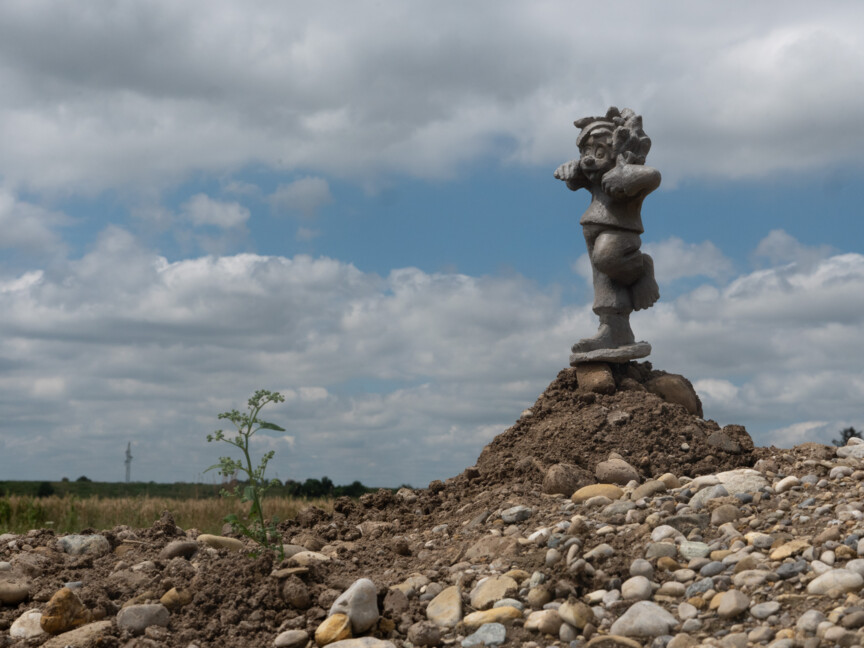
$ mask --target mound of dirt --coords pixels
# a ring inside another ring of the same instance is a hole
[[[689,382],[683,377],[655,370],[646,362],[615,367],[613,374],[616,390],[610,394],[596,393],[580,386],[576,369],[564,369],[518,422],[483,449],[476,466],[483,486],[517,481],[540,484],[549,466],[560,463],[572,464],[580,476],[581,485],[596,482],[596,466],[615,452],[639,471],[641,479],[656,477],[668,472],[692,476],[753,465],[756,460],[752,439],[742,426],[732,425],[722,428],[714,421],[701,419],[701,405]],[[696,414],[672,399],[687,402]],[[661,388],[674,383],[678,391]]]
[[[339,498],[332,513],[311,506],[278,528],[293,557],[279,564],[270,553],[252,559],[224,548],[209,546],[196,529],[179,529],[168,512],[149,529],[116,528],[102,531],[104,552],[69,555],[51,530],[35,530],[20,536],[0,534],[0,598],[0,647],[87,645],[114,648],[273,646],[311,647],[336,598],[360,578],[371,579],[377,590],[377,607],[382,617],[368,633],[383,640],[378,646],[457,645],[471,630],[463,625],[429,629],[427,605],[447,588],[458,589],[467,609],[477,603],[469,594],[485,576],[504,573],[524,584],[517,593],[531,611],[549,600],[575,600],[598,588],[617,589],[650,534],[652,516],[665,519],[685,505],[689,494],[669,496],[662,492],[645,505],[625,502],[628,511],[597,510],[603,517],[595,522],[592,512],[569,500],[569,493],[550,495],[543,482],[552,466],[569,463],[578,483],[596,483],[596,467],[614,452],[634,468],[639,482],[669,472],[685,478],[749,465],[778,451],[755,448],[742,426],[721,426],[701,418],[701,403],[685,378],[653,370],[648,362],[616,366],[603,385],[580,379],[578,369],[563,370],[520,420],[485,447],[475,465],[445,481],[434,481],[425,489],[382,490],[357,499]],[[93,638],[74,642],[66,635],[15,635],[11,626],[33,610],[45,612],[52,597],[66,585],[72,588],[92,621]],[[596,530],[615,527],[604,539],[614,554],[600,569],[583,569],[567,556],[585,554],[597,541]],[[121,623],[121,612],[134,604],[141,613],[166,606],[171,614],[142,633]],[[506,646],[516,646],[541,637],[520,618],[508,624]],[[805,458],[826,475],[831,452]],[[759,463],[773,475],[785,469],[766,460]],[[698,530],[687,537],[701,540]],[[222,533],[239,538],[227,528]]]

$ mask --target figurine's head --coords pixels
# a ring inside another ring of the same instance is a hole
[[[580,150],[583,173],[591,170],[599,171],[602,166],[607,171],[613,167],[621,155],[625,164],[644,164],[652,142],[642,129],[642,118],[630,109],[619,110],[611,106],[604,117],[585,117],[575,121],[574,125],[581,129],[576,143]],[[596,156],[601,152],[597,147],[602,144],[605,157],[601,159]]]
[[[603,174],[615,167],[616,157],[613,150],[613,124],[603,121],[596,121],[584,127],[576,141],[580,151],[580,159],[579,164],[583,174],[592,182],[599,182]]]

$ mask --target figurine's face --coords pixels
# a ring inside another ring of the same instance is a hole
[[[580,145],[580,165],[583,172],[591,181],[596,181],[606,172],[613,168],[615,164],[612,148],[612,136],[607,133],[590,134]]]

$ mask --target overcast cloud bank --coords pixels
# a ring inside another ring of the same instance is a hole
[[[0,9],[0,142],[0,175],[7,186],[33,191],[89,193],[118,188],[145,195],[184,182],[195,172],[231,173],[253,164],[309,172],[376,184],[390,172],[420,177],[452,177],[464,164],[491,155],[514,164],[555,166],[572,153],[573,119],[617,103],[639,108],[657,145],[651,157],[670,185],[684,177],[744,177],[848,163],[860,165],[864,131],[853,127],[864,110],[864,95],[851,80],[864,78],[864,6],[856,2],[774,4],[739,1],[696,5],[682,0],[655,5],[630,0],[604,6],[555,1],[511,4],[504,10],[496,3],[343,3],[338,12],[323,4],[252,2],[241,7],[226,0],[134,4],[92,0],[84,6],[51,0],[3,3]],[[275,202],[297,201],[301,210],[327,195],[326,185],[285,188]]]
[[[35,271],[0,282],[0,348],[4,421],[2,470],[8,477],[76,478],[72,471],[107,480],[120,478],[126,438],[134,443],[137,469],[157,480],[194,480],[214,458],[202,438],[216,427],[215,413],[240,406],[256,387],[287,392],[287,402],[268,415],[287,429],[287,434],[261,438],[260,445],[278,450],[274,467],[283,479],[327,475],[336,480],[389,485],[427,483],[473,463],[483,445],[511,424],[566,364],[569,345],[596,325],[588,307],[564,307],[558,294],[521,279],[426,273],[406,267],[382,278],[333,259],[304,257],[212,256],[169,263],[119,228],[110,228],[89,255],[57,271]],[[864,316],[864,255],[848,254],[827,257],[802,268],[793,263],[741,275],[722,285],[708,284],[633,317],[638,337],[652,341],[654,365],[692,378],[710,419],[746,424],[759,443],[791,444],[805,432],[828,440],[843,425],[861,418],[857,405],[864,397],[860,332]],[[40,465],[40,475],[16,474],[16,465]],[[819,418],[817,423],[801,423],[801,417]],[[116,466],[103,462],[115,452]]]

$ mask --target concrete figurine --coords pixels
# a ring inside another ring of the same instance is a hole
[[[593,273],[594,299],[593,310],[599,316],[600,326],[596,336],[583,339],[572,346],[571,366],[589,362],[624,362],[649,355],[652,347],[646,342],[636,342],[629,321],[631,311],[649,308],[659,299],[659,290],[655,279],[652,257],[640,251],[642,231],[641,208],[644,198],[661,184],[659,171],[644,164],[652,142],[643,130],[641,117],[629,109],[619,110],[612,106],[603,117],[585,117],[573,122],[581,130],[577,138],[580,158],[561,165],[553,174],[574,191],[584,188],[591,192],[592,199],[581,220]]]

